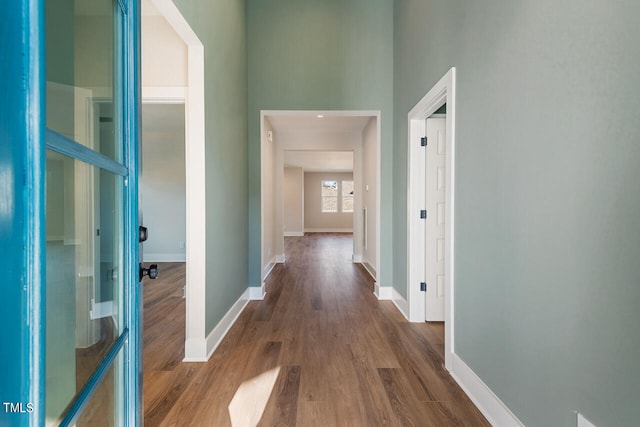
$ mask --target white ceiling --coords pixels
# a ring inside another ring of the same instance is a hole
[[[288,150],[283,152],[283,162],[285,167],[301,167],[304,171],[315,172],[325,172],[329,171],[338,172],[349,172],[353,170],[353,151],[296,151]]]
[[[340,112],[292,112],[290,113],[278,113],[271,115],[265,115],[273,130],[276,135],[288,134],[323,135],[354,133],[361,133],[372,116],[350,116]],[[301,167],[306,171],[325,171],[345,172],[353,170],[353,151],[325,151],[320,145],[317,150],[284,150],[283,161],[285,166]],[[325,117],[317,117],[321,114]]]
[[[271,125],[275,133],[294,132],[314,132],[341,133],[362,132],[365,126],[371,118],[371,116],[348,116],[329,113],[311,113],[304,112],[296,114],[287,114],[267,115],[265,116]],[[323,118],[316,117],[319,114],[324,114]]]

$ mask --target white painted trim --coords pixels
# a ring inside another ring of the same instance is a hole
[[[346,229],[338,228],[305,228],[305,233],[353,233],[353,229],[351,228]]]
[[[237,301],[233,305],[213,329],[206,338],[187,340],[185,344],[185,355],[184,362],[206,362],[210,357],[244,309],[250,300],[250,291],[248,287]]]
[[[313,117],[319,115],[323,115],[326,117],[330,116],[335,117],[364,117],[371,116],[380,117],[380,110],[261,110],[262,116],[286,116]]]
[[[279,255],[275,255],[267,264],[263,270],[263,283],[269,275],[273,270],[276,264],[285,262],[285,256],[286,255],[283,254]]]
[[[186,253],[179,254],[181,253],[175,254],[162,254],[144,253],[143,258],[144,262],[186,262]]]
[[[418,213],[425,205],[424,189],[425,178],[422,149],[418,144],[417,139],[426,134],[426,128],[424,119],[416,120],[409,119],[409,126],[407,184],[407,236],[407,276],[408,280],[407,287],[407,295],[409,306],[409,320],[413,322],[425,322],[425,301],[424,294],[419,292],[419,283],[424,281],[425,262],[424,258],[425,248],[423,239],[418,237],[425,236],[426,231],[425,222],[419,218]]]
[[[281,157],[277,148],[278,143],[273,141],[273,132],[269,131],[270,135],[265,132],[264,118],[261,114],[260,121],[260,167],[260,238],[259,242],[260,248],[260,264],[262,268],[261,275],[261,286],[264,291],[265,287],[265,279],[274,267],[273,258],[265,263],[272,249],[276,252],[284,248],[284,244],[280,245],[276,240],[278,235],[283,232],[284,222],[279,220],[278,214],[282,211],[283,207],[283,188],[283,173],[279,173],[280,167],[275,165],[280,163]],[[267,222],[265,218],[265,200],[271,200],[271,210],[272,220]],[[273,182],[267,182],[264,176],[265,170],[269,170],[273,175]],[[271,162],[267,162],[267,156],[265,153],[271,154]],[[256,292],[256,297],[262,299],[264,293],[262,291],[259,296]],[[272,189],[272,193],[267,198],[266,193]],[[264,244],[270,240],[272,242],[268,245]]]
[[[392,299],[394,304],[403,315],[404,317],[408,319],[409,317],[409,306],[407,300],[394,288],[393,287],[392,294]]]
[[[106,301],[95,303],[95,299],[91,298],[91,308],[89,312],[91,321],[92,320],[98,319],[114,315],[115,310],[114,309],[114,301]]]
[[[187,238],[186,242],[187,264],[187,287],[192,289],[187,293],[186,310],[186,336],[205,336],[206,314],[207,253],[206,236],[206,194],[205,133],[204,66],[204,48],[198,39],[198,44],[190,42],[188,49],[189,77],[188,100],[186,107],[186,135],[187,147],[186,166],[188,173],[186,177],[187,223]]]
[[[376,220],[375,224],[376,230],[376,241],[374,241],[376,253],[375,267],[376,271],[376,284],[382,276],[381,271],[382,267],[381,262],[381,229],[382,211],[381,213],[382,206],[381,202],[382,186],[382,182],[381,178],[382,174],[382,149],[381,140],[382,136],[381,119],[381,115],[379,112],[376,119],[377,132],[376,149],[377,156],[376,163],[376,184],[377,194],[375,203],[376,205]],[[368,245],[371,242],[367,242]],[[392,218],[387,219],[391,220]]]
[[[597,427],[592,422],[585,418],[582,414],[578,412],[577,415],[577,427]]]
[[[362,262],[362,265],[363,267],[375,281],[377,279],[375,270],[372,265],[368,262],[364,261],[366,262]]]
[[[197,337],[192,338],[187,338],[185,342],[185,356],[182,362],[205,362],[208,360],[207,353],[207,339],[204,337]]]
[[[522,427],[524,425],[475,373],[457,354],[452,354],[452,369],[449,369],[452,376],[487,419],[491,425],[503,427]]]
[[[238,318],[250,300],[250,290],[247,288],[236,302],[228,311],[218,323],[215,328],[211,331],[207,337],[207,361],[212,354]]]
[[[265,288],[266,290],[266,286],[264,282],[260,287],[250,287],[248,288],[249,292],[249,299],[252,300],[263,300],[266,293]]]
[[[263,281],[266,280],[266,279],[272,271],[276,264],[276,257],[274,256],[267,264],[264,268],[263,271]]]
[[[264,141],[265,125],[264,126],[265,116],[297,116],[304,117],[322,115],[326,116],[349,117],[375,117],[377,126],[376,145],[376,184],[377,188],[376,197],[376,207],[377,213],[376,218],[376,264],[379,275],[381,263],[380,252],[381,230],[381,221],[382,217],[381,210],[381,172],[382,174],[381,114],[381,110],[260,110],[260,141]],[[260,156],[261,198],[260,205],[261,215],[260,219],[261,235],[261,243],[263,239],[262,233],[264,232],[264,209],[262,185],[264,180],[262,174],[265,172],[262,170],[263,160],[263,150],[261,149]],[[357,252],[356,243],[362,239],[357,235],[360,231],[351,230],[326,230],[308,231],[311,232],[349,232],[354,233],[354,252]],[[261,248],[260,264],[264,258],[264,248]],[[283,232],[281,239],[284,239],[285,234]]]
[[[187,97],[187,92],[188,88],[180,86],[178,87],[170,87],[164,86],[160,87],[152,86],[142,86],[142,103],[167,104],[179,104],[184,103]]]
[[[275,266],[275,263],[273,258],[272,260],[270,260],[264,268],[263,271],[263,275],[262,273],[263,280],[265,280],[271,272]]]
[[[454,281],[455,204],[455,126],[456,109],[455,100],[455,67],[449,70],[415,106],[408,114],[408,131],[407,217],[407,293],[409,312],[409,320],[413,322],[425,322],[425,298],[419,287],[419,283],[424,280],[423,275],[425,264],[423,243],[416,237],[424,234],[424,222],[419,220],[418,212],[422,207],[425,189],[424,167],[420,167],[422,147],[418,143],[425,131],[425,119],[435,112],[442,104],[447,103],[446,126],[446,137],[445,204],[445,352],[445,367],[451,372],[453,362],[454,346]]]
[[[304,232],[302,231],[297,231],[295,232],[284,232],[284,237],[302,237],[304,236]]]
[[[206,195],[205,184],[206,180],[205,149],[205,105],[204,46],[178,9],[171,0],[151,0],[155,7],[187,45],[188,51],[188,86],[184,95],[185,109],[185,127],[186,205],[187,218],[186,231],[186,282],[186,324],[185,355],[198,358],[206,354],[205,330],[206,318]],[[177,98],[179,90],[168,86],[163,93],[161,88],[147,89],[147,96],[153,95],[161,102]]]
[[[392,300],[393,298],[393,287],[387,286],[380,286],[378,282],[376,282],[375,285],[374,290],[374,294],[378,299],[379,300]]]
[[[369,275],[375,280],[377,279],[376,275],[376,271],[374,267],[370,262],[369,260],[360,255],[354,255],[353,260],[354,263],[358,263],[362,265],[362,266]]]
[[[184,42],[189,46],[202,44],[196,34],[174,4],[172,0],[151,0],[154,5],[169,24],[177,33]]]
[[[359,143],[353,147],[353,168],[351,181],[354,186],[353,208],[351,212],[352,218],[352,227],[353,231],[352,246],[352,261],[357,257],[361,258],[363,252],[362,245],[364,230],[361,215],[356,215],[355,212],[360,212],[364,203],[364,180],[363,173],[364,165],[363,161],[364,127],[359,134]],[[342,206],[344,194],[341,193],[340,203]]]

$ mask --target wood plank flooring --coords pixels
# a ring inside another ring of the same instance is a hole
[[[365,270],[351,262],[352,235],[330,234],[311,234],[306,236],[285,238],[287,262],[276,266],[267,280],[267,294],[264,300],[250,302],[207,363],[182,363],[184,336],[184,264],[160,264],[162,280],[145,282],[145,314],[144,393],[145,425],[150,426],[231,426],[233,418],[235,426],[489,426],[487,421],[443,368],[443,324],[409,324],[391,301],[378,301],[373,294],[373,281]]]

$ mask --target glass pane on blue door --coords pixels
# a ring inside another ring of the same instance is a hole
[[[124,277],[123,265],[124,261],[122,236],[123,224],[123,178],[78,160],[47,150],[46,207],[47,228],[46,239],[47,274],[46,309],[46,405],[47,419],[54,423],[62,416],[93,374],[124,329],[123,309]],[[119,403],[115,396],[122,393],[115,387],[111,387],[113,395],[109,402]]]
[[[83,411],[78,420],[75,426],[100,427],[119,427],[124,425],[123,411],[121,406],[123,402],[121,385],[123,364],[122,361],[122,354],[120,354],[106,374],[87,406]]]
[[[136,184],[128,185],[129,168],[135,169],[136,150],[125,141],[134,131],[125,132],[123,124],[137,123],[134,117],[127,121],[123,119],[133,100],[127,80],[132,72],[124,72],[130,58],[126,50],[132,48],[137,9],[127,0],[44,0],[46,27],[46,236],[46,424],[101,426],[123,425],[125,420],[133,420],[125,412],[136,412],[138,401],[136,396],[137,382],[129,373],[137,370],[137,363],[130,355],[136,351],[137,339],[131,340],[130,330],[137,327],[131,301],[133,283],[132,264],[137,271],[136,249],[132,245],[133,230],[137,231],[137,224],[127,210],[135,211]],[[125,389],[129,391],[125,406]]]
[[[114,79],[118,65],[116,43],[116,0],[45,0],[46,15],[47,49],[46,71],[47,81],[47,128],[118,161],[122,161],[122,145],[115,131],[117,126],[116,103],[117,79]]]

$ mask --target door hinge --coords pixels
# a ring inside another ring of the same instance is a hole
[[[427,286],[426,282],[421,282],[420,285],[420,291],[422,292],[426,292],[427,290]]]
[[[426,219],[427,217],[427,210],[421,210],[420,213],[420,219]]]
[[[426,135],[425,137],[422,137],[420,142],[422,147],[426,147],[428,142]]]

